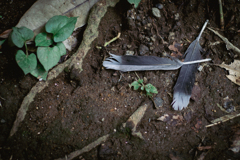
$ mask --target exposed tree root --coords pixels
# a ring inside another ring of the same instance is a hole
[[[24,119],[27,112],[30,104],[34,99],[37,93],[41,92],[44,88],[48,86],[49,82],[55,78],[67,67],[72,70],[71,73],[73,77],[78,76],[80,72],[81,74],[82,69],[82,65],[84,57],[86,56],[91,47],[92,42],[98,37],[98,29],[101,19],[105,14],[107,12],[107,8],[110,7],[114,7],[119,0],[101,0],[95,4],[91,10],[88,20],[88,25],[84,33],[82,42],[77,51],[72,57],[63,63],[59,65],[53,69],[48,73],[48,77],[47,81],[43,82],[39,82],[35,85],[24,99],[19,109],[15,120],[9,136],[10,138],[16,132],[20,124]]]

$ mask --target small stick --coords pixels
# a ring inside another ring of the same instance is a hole
[[[227,51],[228,50],[230,50],[231,49],[236,52],[240,55],[240,49],[236,47],[230,42],[229,43],[228,39],[221,35],[216,31],[208,27],[209,31],[210,30],[221,38],[226,44]]]
[[[214,123],[206,126],[205,125],[206,128],[214,126],[222,123],[237,117],[240,116],[240,113],[233,113],[235,114],[226,115],[216,119],[210,122],[212,123]]]
[[[120,38],[121,33],[118,33],[117,37],[115,37],[109,41],[104,44],[104,48],[105,47],[114,41]]]
[[[219,4],[220,16],[220,21],[221,29],[224,30],[224,18],[223,13],[222,4],[221,0],[219,0]]]
[[[5,99],[4,98],[0,96],[0,98],[3,100],[7,100]]]
[[[212,146],[200,146],[196,148],[199,150],[199,151],[212,149],[214,147]]]

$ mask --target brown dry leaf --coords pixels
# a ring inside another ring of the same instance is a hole
[[[51,18],[56,15],[64,15],[70,17],[79,17],[75,26],[76,28],[81,27],[86,23],[87,18],[89,11],[91,8],[98,0],[38,0],[38,1],[34,3],[30,9],[25,13],[18,23],[16,27],[19,27],[24,26],[34,31],[35,36],[36,35],[41,32],[44,28],[45,23]]]
[[[174,41],[173,44],[168,46],[169,49],[177,53],[171,53],[171,56],[176,57],[182,57],[182,56],[181,52],[180,52],[182,48],[182,44],[178,43]]]
[[[9,29],[5,31],[0,34],[0,38],[8,38],[9,34],[11,33],[12,29]]]
[[[164,115],[158,118],[157,120],[159,120],[165,122],[170,125],[175,126],[182,125],[183,123],[183,116],[179,115],[171,114],[164,114]]]
[[[222,64],[218,65],[219,67],[224,68],[229,71],[229,75],[226,75],[228,79],[229,79],[236,84],[240,86],[240,60],[234,60],[234,62],[229,65],[227,65],[223,62]]]

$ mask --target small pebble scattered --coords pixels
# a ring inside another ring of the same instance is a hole
[[[152,8],[152,12],[155,17],[160,18],[161,17],[160,10],[157,8]]]

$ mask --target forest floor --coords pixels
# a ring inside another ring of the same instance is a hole
[[[75,159],[89,160],[96,159],[134,159],[143,160],[152,159],[157,160],[175,159],[179,160],[204,159],[239,159],[240,155],[229,150],[240,129],[239,118],[235,118],[226,122],[207,128],[211,121],[227,114],[219,108],[219,106],[234,107],[239,111],[240,101],[240,88],[226,77],[228,71],[213,64],[230,63],[239,58],[239,54],[233,51],[228,51],[225,44],[219,37],[209,30],[205,30],[200,40],[200,44],[204,50],[203,57],[212,59],[213,61],[198,65],[204,68],[197,72],[194,90],[188,107],[180,111],[173,110],[171,105],[173,98],[173,88],[178,77],[179,70],[169,71],[145,71],[137,72],[138,76],[143,79],[145,83],[150,83],[157,88],[159,94],[154,94],[152,99],[148,97],[142,91],[135,91],[128,86],[138,78],[134,72],[128,72],[122,73],[118,71],[108,70],[103,67],[102,63],[109,54],[124,55],[129,52],[135,55],[175,56],[181,59],[191,42],[196,39],[205,21],[209,19],[208,27],[214,28],[240,49],[240,1],[224,1],[223,7],[225,23],[225,29],[220,31],[220,24],[219,5],[217,0],[161,0],[155,1],[143,0],[135,10],[127,1],[122,0],[113,8],[109,8],[102,20],[99,27],[99,37],[92,43],[92,47],[85,58],[83,64],[83,69],[78,78],[70,76],[69,72],[63,72],[48,85],[44,90],[37,94],[30,106],[26,116],[18,130],[12,137],[8,138],[19,108],[24,98],[38,81],[38,80],[30,75],[25,75],[17,65],[14,56],[14,50],[3,44],[0,55],[0,160],[14,159],[25,160],[29,159],[50,160],[64,157],[74,151],[79,150],[103,136],[109,134],[107,140],[96,147],[76,157]],[[36,0],[26,0],[18,1],[0,1],[0,33],[16,25],[20,18],[31,6]],[[130,129],[121,127],[135,111],[144,104],[148,106],[135,131],[142,133],[142,139],[132,134]],[[118,35],[121,32],[120,38],[100,50],[97,46],[101,46]],[[161,18],[153,16],[152,7],[159,7]],[[157,119],[167,114],[170,118],[163,122]],[[153,101],[157,101],[162,104],[154,105]],[[210,45],[218,41],[217,45]]]

